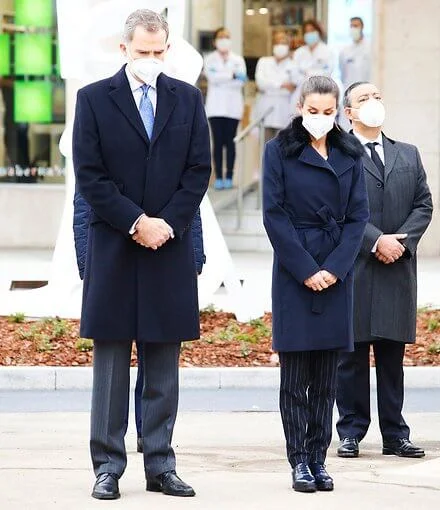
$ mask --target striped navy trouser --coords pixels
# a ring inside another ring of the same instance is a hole
[[[280,408],[286,442],[288,460],[293,468],[300,462],[315,462],[324,463],[332,435],[332,414],[336,393],[336,380],[338,356],[338,352],[334,351],[318,350],[320,351],[290,352],[279,352],[281,374],[280,397]]]

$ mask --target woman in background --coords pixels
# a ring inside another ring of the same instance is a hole
[[[231,52],[231,37],[228,30],[223,27],[215,31],[214,42],[216,50],[205,58],[204,71],[208,81],[208,86],[206,104],[206,112],[211,127],[216,178],[214,188],[217,190],[233,188],[233,173],[235,161],[235,147],[234,140],[239,122],[243,115],[244,106],[243,89],[244,84],[247,80],[246,67],[243,57]],[[223,151],[226,147],[226,179],[223,178]]]
[[[335,58],[327,44],[324,41],[324,33],[320,24],[315,20],[311,19],[304,22],[302,27],[303,33],[304,45],[297,49],[293,55],[293,60],[298,70],[300,78],[300,82],[293,99],[293,107],[295,108],[299,98],[300,86],[306,79],[312,76],[318,75],[331,77],[335,66]]]
[[[340,130],[335,123],[340,89],[332,79],[324,76],[314,76],[304,81],[298,104],[300,115],[274,139],[267,143],[264,156],[263,199],[264,224],[274,251],[272,292],[273,348],[279,353],[281,377],[280,394],[280,409],[286,439],[287,455],[293,471],[293,488],[299,492],[332,491],[334,484],[324,465],[332,434],[332,412],[335,400],[338,351],[353,350],[353,265],[358,254],[369,214],[366,188],[362,163],[363,147],[354,137]]]
[[[298,67],[299,71],[304,79],[314,75],[331,76],[334,69],[334,57],[328,45],[323,41],[324,35],[323,31],[319,23],[315,20],[308,20],[303,23],[303,35],[305,44],[294,52],[294,62]]]
[[[298,73],[291,57],[288,34],[284,31],[274,33],[273,42],[272,56],[261,57],[258,61],[256,68],[255,79],[258,90],[258,94],[256,104],[256,116],[262,115],[271,107],[273,108],[272,112],[267,115],[264,121],[266,142],[277,135],[279,130],[288,126],[292,118],[291,103],[292,99],[292,95],[295,90],[298,79]]]

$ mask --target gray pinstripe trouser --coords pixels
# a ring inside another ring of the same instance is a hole
[[[332,435],[332,414],[336,393],[336,379],[338,356],[338,351],[319,351],[291,352],[279,352],[281,377],[280,392],[280,408],[286,442],[288,460],[293,468],[299,463],[319,462],[324,463]]]
[[[127,458],[124,439],[127,428],[127,417],[129,405],[129,375],[132,341],[108,342],[94,342],[93,380],[90,448],[94,471],[96,476],[102,473],[113,473],[120,477],[124,472],[127,462]],[[175,469],[175,456],[171,445],[172,435],[178,407],[178,363],[180,351],[180,343],[144,343],[144,388],[142,398],[142,432],[144,447],[144,463],[146,476],[153,477],[163,472]]]

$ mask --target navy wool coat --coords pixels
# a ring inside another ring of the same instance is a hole
[[[175,342],[196,339],[200,334],[196,276],[193,245],[190,226],[207,188],[211,169],[209,132],[200,91],[189,85],[161,74],[157,82],[157,106],[152,139],[149,140],[136,105],[123,67],[115,76],[84,87],[78,92],[73,139],[73,157],[78,191],[92,207],[88,236],[85,267],[81,328],[81,336],[103,341]],[[175,237],[156,251],[140,246],[131,238],[129,231],[136,220],[143,212],[149,216],[162,218],[174,229]]]
[[[88,234],[91,212],[91,208],[79,192],[75,192],[74,196],[73,205],[74,209],[73,214],[73,228],[76,257],[79,275],[82,281],[84,278],[84,274],[87,248]],[[200,210],[197,210],[196,215],[193,220],[191,226],[191,230],[194,249],[195,263],[195,267],[197,274],[201,274],[203,266],[206,261],[206,257],[204,253],[202,223]]]
[[[367,194],[361,158],[363,148],[352,136],[333,129],[328,138],[329,157],[327,161],[309,144],[309,135],[302,126],[302,118],[296,118],[289,127],[266,145],[264,157],[263,204],[264,224],[274,251],[272,294],[273,332],[273,346],[276,351],[353,350],[353,267],[360,248],[365,228],[369,216]],[[304,281],[323,268],[339,278],[336,284],[321,292],[315,292],[305,286]]]

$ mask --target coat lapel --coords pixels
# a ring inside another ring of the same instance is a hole
[[[385,157],[385,182],[392,171],[395,165],[398,154],[398,150],[396,147],[394,142],[383,136],[384,151]]]
[[[157,140],[165,126],[175,107],[177,99],[174,89],[175,87],[166,76],[166,75],[162,74],[158,77],[157,84],[157,105],[151,144],[153,146]]]
[[[323,168],[332,172],[335,173],[333,168],[331,166],[309,143],[304,148],[298,159],[304,163],[314,166]]]
[[[346,154],[336,147],[333,147],[330,151],[329,155],[328,162],[338,177],[354,166],[355,161],[352,157]]]
[[[110,90],[109,94],[111,98],[116,104],[123,114],[131,124],[148,146],[149,142],[148,137],[137,107],[125,73],[125,65],[112,79],[110,83],[111,90]]]
[[[308,164],[326,169],[334,174],[337,178],[353,166],[354,160],[349,156],[345,154],[337,148],[334,147],[330,149],[328,160],[325,160],[314,148],[307,144],[299,157],[299,160]]]

